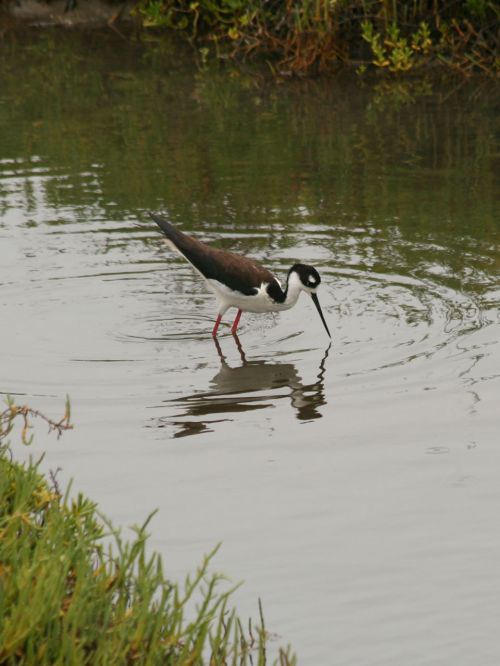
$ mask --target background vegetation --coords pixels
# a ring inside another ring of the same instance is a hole
[[[412,0],[400,2],[388,0],[140,0],[139,11],[145,26],[169,28],[180,32],[205,52],[206,45],[212,44],[219,56],[247,56],[258,54],[272,59],[273,65],[279,72],[310,73],[328,70],[342,63],[368,64],[395,72],[403,72],[439,62],[466,73],[477,69],[492,74],[498,72],[499,58],[497,49],[500,20],[500,6],[492,0]]]
[[[54,475],[49,481],[43,477],[37,463],[20,464],[12,460],[12,454],[5,441],[17,421],[21,422],[23,442],[29,443],[28,432],[33,417],[41,417],[59,434],[71,427],[69,405],[63,418],[56,422],[25,406],[9,401],[0,418],[0,664],[73,665],[153,664],[172,665],[267,664],[267,638],[261,609],[259,626],[243,625],[229,605],[230,591],[221,591],[221,575],[207,573],[212,552],[192,577],[188,575],[183,586],[166,579],[159,555],[148,553],[146,547],[148,520],[135,530],[135,539],[127,542],[98,512],[95,504],[81,495],[70,498],[68,492],[63,496]],[[295,663],[289,652],[281,650],[277,658],[282,666]]]

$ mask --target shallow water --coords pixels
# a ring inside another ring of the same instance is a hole
[[[263,599],[268,627],[296,648],[302,664],[497,664],[500,658],[497,629],[500,607],[500,445],[499,436],[500,344],[499,161],[495,138],[498,98],[490,82],[440,84],[326,81],[276,83],[248,74],[195,69],[175,46],[143,46],[108,35],[48,33],[8,37],[0,56],[0,241],[1,389],[55,416],[62,412],[65,394],[70,394],[76,429],[59,441],[38,429],[32,454],[46,450],[45,468],[58,468],[120,525],[141,522],[156,506],[161,510],[152,523],[151,545],[164,553],[168,571],[180,578],[218,542],[223,542],[214,566],[246,584],[235,594],[242,614],[256,614],[256,598]],[[310,298],[303,295],[295,308],[279,315],[243,315],[237,340],[230,335],[231,312],[216,344],[210,339],[216,304],[192,269],[165,248],[146,211],[161,210],[175,223],[206,241],[257,258],[282,277],[296,260],[315,265],[323,278],[319,296],[334,341],[331,346]]]

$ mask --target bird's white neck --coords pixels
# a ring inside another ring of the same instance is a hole
[[[288,277],[287,283],[285,291],[286,296],[284,301],[281,305],[280,309],[286,310],[294,306],[296,303],[302,290],[304,289],[303,285],[299,277],[296,272],[291,272]]]

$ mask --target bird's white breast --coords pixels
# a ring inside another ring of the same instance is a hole
[[[248,312],[262,313],[276,311],[284,309],[281,304],[276,303],[272,300],[267,292],[267,287],[268,283],[262,283],[257,289],[257,293],[253,295],[245,295],[238,291],[231,289],[224,284],[214,279],[206,279],[208,285],[215,293],[221,307],[226,309],[230,307],[235,307]]]

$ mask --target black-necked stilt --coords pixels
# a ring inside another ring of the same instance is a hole
[[[322,312],[316,292],[321,282],[320,276],[315,268],[299,263],[292,266],[288,273],[285,289],[271,272],[255,261],[243,256],[212,247],[178,230],[169,222],[156,214],[150,213],[152,218],[165,234],[168,244],[184,256],[187,260],[202,276],[215,294],[219,304],[218,315],[212,333],[215,338],[223,314],[231,307],[237,308],[237,314],[231,329],[232,334],[236,332],[243,311],[261,313],[285,310],[294,306],[302,290],[310,294],[327,332],[331,336]]]

